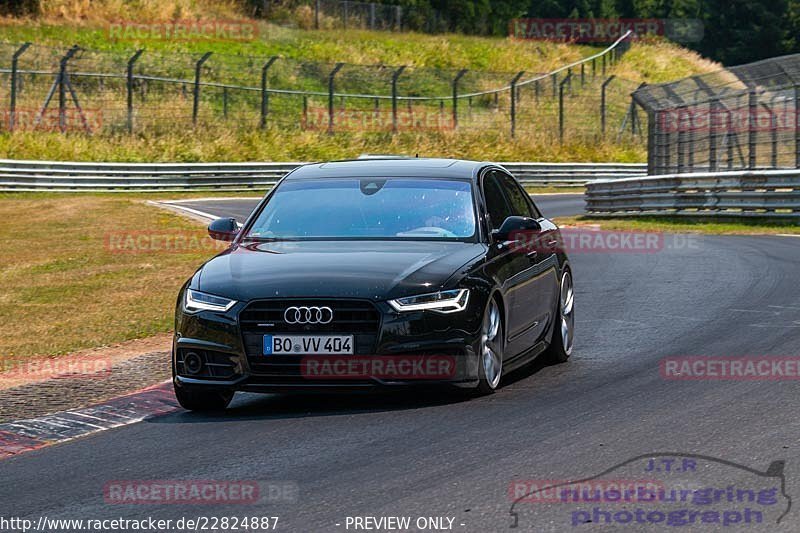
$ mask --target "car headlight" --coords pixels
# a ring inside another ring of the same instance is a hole
[[[466,308],[469,296],[469,289],[458,289],[401,298],[389,301],[390,306],[397,311],[402,312],[408,311],[429,310],[441,313],[452,313],[462,311]]]
[[[190,289],[186,289],[185,302],[184,308],[187,312],[191,313],[203,310],[226,312],[237,303],[235,300],[230,299],[205,293]]]

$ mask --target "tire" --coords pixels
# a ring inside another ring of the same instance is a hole
[[[184,409],[201,412],[216,411],[224,410],[231,402],[234,395],[234,391],[224,391],[200,388],[196,388],[174,385],[175,395],[179,403]]]
[[[479,357],[479,382],[475,390],[480,395],[486,395],[494,393],[498,386],[502,376],[502,362],[504,350],[503,324],[499,306],[496,299],[492,298],[487,305],[484,315],[481,328],[481,341]]]
[[[574,323],[575,319],[574,304],[574,288],[571,273],[568,269],[564,272],[559,288],[559,298],[555,315],[557,317],[554,325],[550,343],[544,357],[545,361],[550,364],[558,364],[566,362],[572,353],[574,341]]]

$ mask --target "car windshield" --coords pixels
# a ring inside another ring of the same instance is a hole
[[[256,239],[408,239],[465,240],[474,238],[476,229],[471,182],[464,180],[401,178],[323,178],[286,181],[279,186],[249,230],[245,238]]]

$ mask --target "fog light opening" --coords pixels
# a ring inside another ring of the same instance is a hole
[[[184,358],[184,368],[187,374],[191,375],[195,375],[199,374],[203,371],[204,363],[202,357],[198,353],[194,352],[188,352]]]

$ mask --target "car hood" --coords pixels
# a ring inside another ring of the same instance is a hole
[[[237,245],[206,263],[195,278],[197,290],[242,301],[264,298],[322,297],[342,297],[384,300],[439,290],[449,278],[459,274],[463,267],[486,252],[486,246],[480,243],[400,241],[288,241],[279,242]]]

